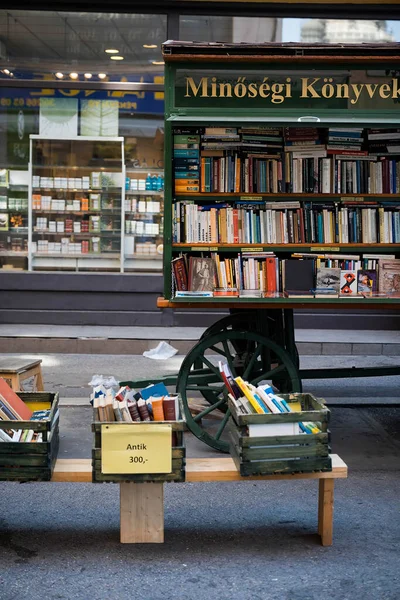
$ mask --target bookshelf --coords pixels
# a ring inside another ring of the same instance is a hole
[[[400,51],[396,43],[385,48],[385,61],[377,67],[377,48],[372,45],[360,48],[326,47],[324,55],[313,45],[238,45],[167,42],[163,47],[166,69],[164,281],[164,300],[171,304],[198,303],[205,306],[215,303],[285,305],[303,300],[342,305],[350,296],[353,302],[381,305],[387,301],[392,305],[400,301],[400,186],[400,122],[397,111],[400,94],[396,64]],[[292,261],[307,262],[314,276],[303,284],[287,273],[293,270]],[[319,286],[327,269],[336,282],[325,284],[326,298]],[[213,291],[208,297],[195,294],[205,290]],[[178,294],[186,290],[193,294]]]

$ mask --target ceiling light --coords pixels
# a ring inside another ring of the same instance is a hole
[[[79,76],[78,73],[74,72],[71,72],[69,75],[71,79],[75,80],[78,79]]]
[[[153,49],[157,48],[157,45],[155,44],[143,44],[143,48],[149,49]]]
[[[3,72],[4,73],[7,75],[11,74],[9,73],[11,72],[7,69],[4,69]]]
[[[104,79],[106,78],[106,74],[104,73],[99,73],[98,76],[99,79]]]
[[[157,65],[164,65],[164,61],[152,61],[152,64]]]
[[[63,73],[59,72],[55,73],[55,75],[58,79],[62,79],[64,77]]]
[[[90,79],[92,78],[92,74],[90,73],[85,73],[84,76],[86,79]]]
[[[119,50],[114,48],[110,48],[105,50],[105,52],[108,54],[118,54],[119,52]]]
[[[117,61],[124,60],[124,57],[119,55],[113,55],[115,56],[111,56],[110,59],[113,60]]]
[[[12,77],[14,76],[14,73],[10,72],[9,76]]]

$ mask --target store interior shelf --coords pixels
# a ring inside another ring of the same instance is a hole
[[[119,259],[121,254],[117,253],[109,253],[105,252],[101,253],[86,253],[76,254],[70,253],[72,254],[52,253],[39,253],[37,252],[32,254],[33,258],[37,257],[44,258],[44,257],[49,258],[73,259],[82,258],[97,259],[102,258],[106,258]]]
[[[130,190],[125,190],[125,195],[129,196],[134,195],[132,196],[141,195],[149,196],[152,195],[162,195],[164,194],[164,190],[136,190],[138,191]]]

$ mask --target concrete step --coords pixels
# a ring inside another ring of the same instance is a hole
[[[206,329],[201,327],[128,327],[82,326],[30,325],[7,325],[0,325],[0,353],[34,353],[38,352],[56,354],[105,354],[120,355],[125,354],[140,355],[146,350],[153,348],[163,339],[178,349],[180,354],[186,354],[199,339]],[[320,330],[296,329],[296,342],[300,355],[373,355],[400,356],[400,331]]]

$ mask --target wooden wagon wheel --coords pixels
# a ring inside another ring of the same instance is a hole
[[[218,368],[218,361],[227,362],[234,377],[241,375],[243,379],[256,385],[260,382],[283,381],[287,382],[290,387],[290,391],[301,392],[301,382],[297,368],[286,351],[274,342],[256,333],[228,330],[204,338],[195,345],[184,359],[178,375],[177,390],[181,395],[185,417],[188,427],[196,437],[210,446],[224,452],[228,452],[228,444],[222,437],[229,418],[230,412],[226,405],[227,392]],[[188,402],[190,396],[197,391],[211,399],[210,405],[194,417],[191,413]],[[209,414],[218,409],[226,413],[217,425],[211,425],[205,429],[205,422]],[[272,355],[277,362],[271,363],[268,358]],[[240,353],[236,351],[240,343]]]
[[[231,314],[219,320],[204,331],[200,339],[200,342],[207,337],[217,334],[223,331],[243,331],[259,333],[257,320],[259,315],[254,311],[239,311],[241,312]],[[284,382],[282,378],[278,381],[274,380],[273,383],[282,393],[290,390],[290,382]],[[214,395],[207,390],[202,390],[201,394],[211,405],[214,401]],[[299,354],[295,346],[295,363],[298,370],[299,368]],[[195,369],[201,369],[203,365],[200,357],[195,364]],[[240,352],[240,346],[244,344],[240,340],[235,346],[238,353]],[[264,313],[268,321],[273,322],[273,318]],[[273,335],[269,338],[275,342]]]

